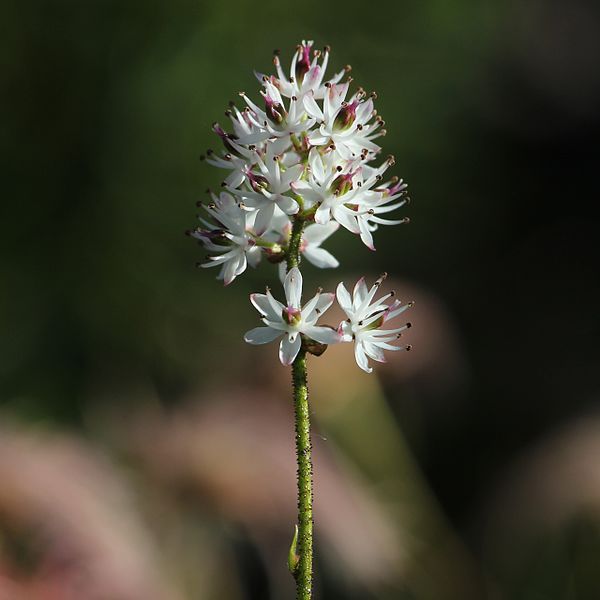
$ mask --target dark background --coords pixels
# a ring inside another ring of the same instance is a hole
[[[282,377],[273,346],[257,356],[240,338],[255,322],[246,294],[276,281],[273,268],[263,265],[223,289],[210,272],[194,269],[205,253],[182,234],[195,223],[196,205],[207,185],[217,186],[222,174],[197,160],[208,146],[219,147],[209,128],[240,89],[258,96],[252,70],[269,71],[272,49],[281,48],[284,68],[302,37],[332,45],[333,71],[350,62],[356,84],[378,91],[377,107],[387,122],[383,153],[396,155],[395,171],[410,183],[410,225],[378,231],[374,254],[344,231],[327,245],[341,261],[340,273],[321,273],[307,266],[311,286],[386,272],[426,299],[450,337],[434,337],[436,364],[382,375],[382,390],[400,438],[406,439],[436,513],[469,557],[474,597],[540,599],[600,598],[600,481],[587,474],[600,469],[599,383],[600,294],[597,203],[600,130],[600,10],[594,1],[397,2],[376,6],[358,2],[248,3],[69,1],[5,2],[0,10],[3,192],[0,246],[0,422],[10,435],[65,434],[96,448],[136,473],[135,461],[111,435],[114,421],[133,419],[151,403],[171,415],[193,403],[201,407],[234,385],[260,385],[252,361],[262,356],[264,377]],[[217,574],[238,573],[238,592],[220,590],[218,598],[285,598],[250,534],[215,534],[234,548],[234,565],[214,567]],[[452,598],[441,578],[427,593],[398,570],[384,588],[375,583],[343,585],[335,567],[321,565],[321,598]],[[538,527],[513,525],[526,541],[496,539],[494,505],[522,485],[526,491],[513,502],[517,513],[528,504],[537,515],[568,487],[571,500]],[[36,560],[17,568],[9,544],[0,544],[0,573],[22,583],[38,578]],[[225,527],[238,520],[220,511],[220,499],[204,490],[185,498],[211,524],[211,501]],[[0,540],[22,536],[0,498]],[[199,583],[186,588],[183,598],[213,598]],[[418,358],[420,334],[416,316],[412,341]],[[397,363],[420,359],[402,354]]]

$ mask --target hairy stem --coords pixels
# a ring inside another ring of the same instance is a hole
[[[312,472],[310,426],[307,379],[306,356],[306,351],[302,348],[292,366],[294,395],[297,465],[298,505],[298,529],[297,550],[298,560],[294,573],[296,581],[297,600],[310,600],[312,596],[313,525],[312,492]]]
[[[310,600],[312,596],[313,525],[312,493],[312,469],[310,427],[310,418],[308,398],[306,352],[303,346],[292,365],[293,392],[294,398],[296,443],[298,503],[298,523],[297,538],[293,552],[296,558],[295,565],[290,565],[296,581],[296,594],[297,600]],[[302,217],[298,216],[294,220],[288,248],[287,261],[287,270],[298,266],[300,261],[300,250],[305,221]]]
[[[305,225],[305,219],[297,217],[293,222],[292,230],[289,242],[287,256],[287,272],[294,267],[298,267],[300,262],[300,249],[302,237]]]

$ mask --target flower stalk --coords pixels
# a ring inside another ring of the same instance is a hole
[[[296,592],[297,600],[308,600],[312,598],[313,518],[312,448],[310,430],[310,416],[308,396],[306,351],[303,344],[296,358],[292,364],[292,377],[295,421],[297,474],[298,520],[294,552],[297,558],[295,566],[291,570],[296,582]],[[300,249],[305,222],[301,216],[297,215],[293,222],[287,257],[287,271],[300,265]]]
[[[296,554],[298,558],[296,566],[292,573],[296,581],[296,594],[297,600],[308,600],[312,598],[312,580],[313,540],[313,509],[312,470],[310,420],[307,379],[306,350],[302,347],[292,366],[292,372],[295,418],[297,470],[298,505],[298,535],[296,549]]]

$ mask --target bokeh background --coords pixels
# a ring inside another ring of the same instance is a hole
[[[285,65],[301,38],[332,45],[332,68],[351,63],[356,83],[378,92],[377,108],[387,121],[383,152],[396,155],[395,172],[410,183],[410,225],[380,230],[373,254],[344,231],[327,245],[342,263],[338,273],[305,269],[309,288],[387,272],[400,297],[417,300],[410,337],[414,352],[397,355],[370,377],[360,371],[345,348],[333,348],[310,364],[315,431],[317,556],[315,597],[342,600],[572,600],[600,598],[600,336],[597,211],[600,128],[600,8],[590,0],[363,2],[263,2],[2,0],[1,9],[2,184],[0,262],[0,600],[277,600],[294,597],[285,565],[295,513],[292,418],[288,371],[277,363],[275,347],[251,348],[240,337],[256,321],[247,293],[277,282],[269,264],[244,274],[227,289],[194,265],[204,254],[183,232],[195,224],[196,202],[222,175],[197,159],[209,146],[217,146],[209,127],[239,90],[258,93],[252,70],[270,71],[272,49],[280,47]]]

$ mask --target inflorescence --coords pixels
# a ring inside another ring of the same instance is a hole
[[[263,258],[278,265],[285,290],[286,304],[279,303],[270,293],[252,295],[251,299],[266,326],[253,329],[244,336],[250,344],[262,344],[281,337],[279,357],[286,366],[294,361],[304,341],[308,350],[320,354],[327,344],[354,341],[356,362],[364,371],[371,372],[367,359],[384,362],[383,350],[409,350],[411,346],[397,346],[392,344],[411,323],[392,329],[381,329],[386,323],[412,305],[389,300],[393,294],[374,300],[382,278],[369,290],[363,278],[358,281],[351,297],[342,282],[338,285],[336,294],[319,293],[301,307],[302,276],[291,254],[298,253],[318,268],[336,268],[339,261],[321,245],[341,227],[357,235],[369,249],[374,250],[373,234],[379,226],[407,223],[409,218],[389,219],[384,216],[408,203],[406,184],[396,176],[384,181],[384,173],[395,164],[392,155],[380,161],[381,148],[375,141],[386,133],[383,120],[374,108],[375,93],[367,94],[361,87],[352,93],[349,65],[326,81],[330,49],[313,50],[313,41],[303,42],[294,52],[288,76],[284,73],[278,54],[274,56],[275,75],[255,74],[262,85],[260,106],[241,91],[242,108],[231,102],[225,114],[232,124],[228,132],[217,122],[212,127],[224,146],[220,153],[209,149],[204,158],[208,163],[225,171],[220,193],[209,191],[210,201],[201,205],[205,212],[198,227],[188,233],[200,241],[209,254],[202,267],[220,266],[219,277],[227,286],[249,266],[255,267]],[[316,325],[317,320],[333,303],[335,297],[348,318],[336,328]],[[294,227],[300,221],[301,237],[295,247],[292,242]]]

